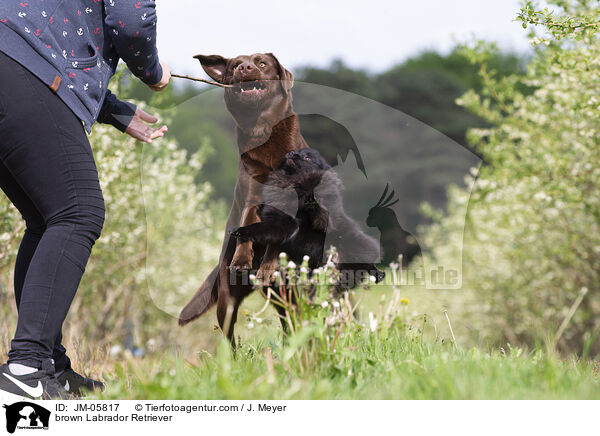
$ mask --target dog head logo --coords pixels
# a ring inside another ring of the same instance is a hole
[[[34,403],[22,401],[24,402],[18,402],[11,405],[4,405],[6,417],[6,428],[8,433],[14,433],[17,428],[22,429],[48,429],[51,412],[43,407]]]

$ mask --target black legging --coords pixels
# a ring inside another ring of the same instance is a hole
[[[54,358],[57,372],[70,366],[70,362],[61,343],[63,322],[74,297],[94,243],[100,235],[104,222],[105,208],[92,151],[81,122],[59,98],[47,86],[19,64],[0,52],[0,187],[20,212],[26,223],[26,230],[17,255],[14,278],[15,295],[18,312],[18,323],[9,354],[9,361],[39,368],[43,360]]]

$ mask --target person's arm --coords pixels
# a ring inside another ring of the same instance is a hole
[[[136,107],[135,104],[119,100],[119,99],[107,89],[103,105],[98,118],[98,122],[112,125],[122,132],[126,133],[134,138],[148,143],[152,143],[154,139],[164,136],[164,134],[168,129],[164,125],[158,128],[153,127],[148,124],[155,124],[159,119]]]
[[[98,117],[97,121],[104,124],[110,124],[122,132],[125,132],[131,121],[137,109],[136,105],[132,103],[119,100],[110,90],[107,90],[103,105]]]
[[[156,21],[155,2],[151,0],[113,0],[104,2],[105,8],[105,23],[109,27],[111,39],[120,58],[124,60],[132,73],[150,86],[158,84],[163,80],[163,68],[160,63],[156,46]]]

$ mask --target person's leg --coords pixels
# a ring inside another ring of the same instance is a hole
[[[16,306],[18,311],[24,281],[31,259],[42,237],[46,227],[42,217],[33,203],[1,161],[0,162],[0,187],[12,203],[19,211],[25,221],[26,227],[23,237],[20,244],[16,259],[14,273],[14,287]]]
[[[26,228],[20,244],[16,259],[14,271],[14,290],[16,306],[18,311],[20,303],[23,286],[28,268],[32,258],[46,228],[42,217],[33,203],[19,185],[1,161],[0,162],[0,187],[15,206],[20,212],[26,223]],[[62,334],[59,334],[55,344],[52,357],[55,362],[57,372],[61,370],[70,368],[70,360],[66,355],[66,351],[62,344]]]
[[[45,230],[45,225],[41,216],[34,205],[1,161],[0,162],[0,187],[15,206],[20,212],[26,224],[25,232],[20,244],[16,259],[14,273],[14,292],[17,311],[19,307],[24,280],[30,261]],[[13,373],[20,375],[30,374],[38,369],[17,364],[13,364],[9,367]]]
[[[34,253],[44,233],[46,227],[42,217],[33,203],[19,185],[1,161],[0,162],[0,187],[11,201],[20,212],[26,223],[26,227],[25,232],[20,244],[16,259],[14,271],[14,289],[16,306],[18,311],[20,303],[23,286],[28,268]],[[59,372],[71,368],[71,364],[70,360],[66,354],[66,350],[62,344],[62,333],[60,333],[55,343],[52,357],[55,363],[56,371]]]
[[[3,85],[0,89],[0,102],[3,106],[0,118],[0,160],[8,172],[35,206],[43,220],[45,228],[34,250],[24,246],[24,259],[33,251],[25,273],[20,294],[18,324],[9,355],[9,361],[39,368],[42,361],[52,357],[60,335],[63,323],[85,268],[93,244],[100,234],[104,219],[104,205],[92,152],[81,123],[56,95],[26,70],[0,53],[0,75],[3,79]]]
[[[62,343],[62,331],[57,338],[54,347],[52,357],[54,361],[55,366],[57,373],[66,370],[71,369],[71,361],[66,353],[66,349]]]
[[[45,226],[42,221],[39,225],[37,222],[33,224],[25,217],[30,215],[26,215],[22,212],[23,216],[26,221],[26,227],[23,238],[20,244],[16,259],[14,273],[14,286],[16,306],[19,307],[23,286],[28,268],[32,258],[45,230]],[[0,161],[0,186],[7,195],[11,201],[20,211],[25,210],[19,206],[13,198],[18,200],[25,199],[29,199],[25,196],[13,197],[7,192],[6,185],[4,178],[5,170],[2,166]],[[35,209],[36,215],[33,216],[41,218]]]

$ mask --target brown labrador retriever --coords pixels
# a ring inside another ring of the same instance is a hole
[[[224,241],[219,263],[212,271],[191,300],[180,313],[179,324],[184,325],[200,316],[216,303],[218,323],[232,343],[238,308],[244,298],[252,292],[252,285],[240,277],[241,272],[258,268],[257,276],[265,280],[269,279],[277,260],[276,256],[267,255],[265,263],[258,264],[264,253],[253,252],[252,241],[238,241],[229,234],[236,228],[259,222],[258,207],[261,202],[262,188],[272,170],[280,164],[288,152],[309,147],[300,132],[298,117],[293,110],[291,91],[293,84],[293,75],[281,65],[272,53],[258,53],[228,59],[217,55],[196,55],[206,73],[217,82],[236,85],[225,90],[224,95],[227,108],[235,120],[237,141],[240,157],[237,183],[235,188],[234,201],[228,219]]]

